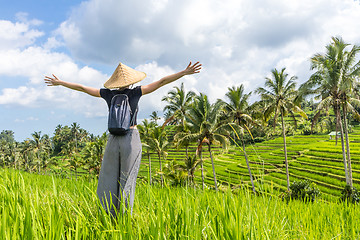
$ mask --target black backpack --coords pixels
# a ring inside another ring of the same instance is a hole
[[[116,135],[125,135],[129,130],[131,125],[132,125],[135,114],[131,117],[132,113],[129,102],[128,96],[124,94],[117,94],[112,97],[109,113],[108,120],[108,129],[111,134]]]

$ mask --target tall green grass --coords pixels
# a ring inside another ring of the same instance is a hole
[[[217,193],[209,190],[204,191],[190,188],[160,188],[139,183],[137,188],[133,216],[120,214],[117,219],[113,219],[102,210],[96,196],[96,180],[80,179],[75,180],[57,178],[49,176],[34,175],[11,170],[1,169],[0,174],[0,239],[356,239],[360,238],[360,212],[358,206],[342,204],[334,202],[330,203],[318,202],[309,205],[299,201],[293,201],[287,204],[276,197],[277,192],[269,190],[272,195],[254,196],[245,190],[238,190],[236,194],[229,190]]]

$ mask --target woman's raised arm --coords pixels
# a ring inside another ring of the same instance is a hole
[[[194,65],[190,62],[186,69],[177,73],[164,77],[159,80],[154,82],[147,85],[141,86],[142,94],[143,95],[149,94],[150,93],[165,85],[174,81],[186,75],[190,75],[192,74],[199,73],[202,65],[198,62],[197,61]]]
[[[74,83],[66,82],[59,79],[53,74],[53,77],[51,77],[45,76],[44,80],[48,87],[49,86],[63,86],[67,88],[83,92],[95,97],[100,97],[100,89],[89,87],[80,84]]]

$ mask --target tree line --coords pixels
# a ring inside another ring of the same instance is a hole
[[[50,137],[46,134],[42,134],[40,130],[31,134],[31,138],[28,138],[21,142],[16,142],[14,138],[14,132],[10,130],[3,130],[0,134],[0,164],[4,167],[10,167],[23,170],[30,172],[45,173],[49,171],[53,173],[67,173],[67,170],[73,170],[76,175],[81,168],[89,173],[99,174],[100,167],[104,150],[106,143],[107,133],[100,136],[96,136],[81,128],[79,124],[75,122],[69,126],[58,125],[55,129],[53,137]]]
[[[157,124],[159,117],[156,112],[138,125],[143,145],[143,157],[148,159],[149,171],[149,183],[155,180],[163,184],[165,176],[172,184],[194,184],[195,170],[201,170],[202,186],[204,188],[204,178],[203,153],[207,152],[211,160],[214,188],[218,188],[215,165],[213,157],[213,147],[221,145],[224,149],[232,143],[242,149],[247,164],[253,191],[256,192],[246,151],[246,143],[265,140],[275,136],[281,136],[283,141],[285,168],[287,179],[287,188],[290,190],[286,143],[286,136],[290,134],[304,134],[325,133],[335,130],[340,135],[346,184],[352,187],[352,174],[351,157],[348,132],[351,127],[349,123],[360,120],[359,110],[360,104],[360,62],[357,58],[360,47],[346,43],[339,37],[332,37],[324,53],[315,53],[310,60],[312,76],[297,88],[297,77],[288,75],[286,68],[272,69],[270,77],[266,77],[264,87],[259,87],[255,91],[246,93],[243,85],[229,87],[224,99],[218,99],[215,103],[210,102],[207,95],[203,93],[198,94],[185,90],[184,84],[175,87],[161,99],[166,103],[164,110],[164,124]],[[13,131],[5,130],[1,133],[0,163],[4,166],[24,169],[28,171],[46,171],[49,165],[61,165],[61,159],[67,159],[65,168],[72,169],[76,174],[79,168],[98,175],[107,137],[107,132],[100,136],[91,135],[74,122],[71,126],[57,126],[53,138],[34,131],[32,138],[19,143],[13,140]],[[185,149],[186,155],[183,163],[172,161],[164,165],[168,150],[175,147]],[[151,171],[151,153],[155,153],[159,162],[159,170]],[[257,94],[260,100],[250,104],[249,99],[252,94]],[[189,146],[195,146],[194,152],[189,152]],[[151,176],[154,171],[157,176]]]

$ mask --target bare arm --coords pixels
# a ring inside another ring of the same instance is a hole
[[[165,85],[174,81],[186,75],[190,75],[192,74],[199,73],[202,65],[198,62],[192,65],[192,63],[190,62],[186,69],[177,73],[164,77],[159,80],[154,82],[147,85],[141,86],[142,94],[143,95],[149,94],[150,93]]]
[[[63,86],[67,88],[83,92],[95,97],[100,97],[100,89],[89,87],[85,86],[80,84],[62,81],[55,76],[54,74],[53,77],[51,77],[45,76],[44,80],[48,87],[49,86]]]

